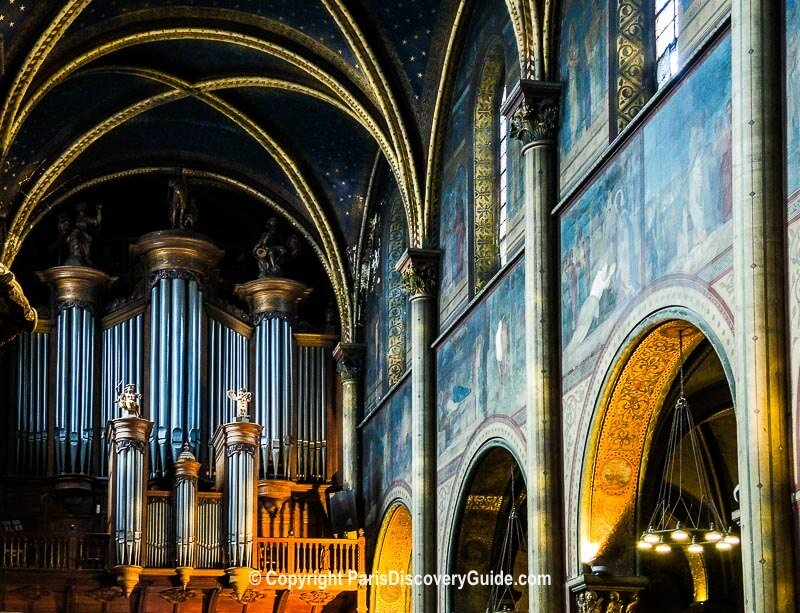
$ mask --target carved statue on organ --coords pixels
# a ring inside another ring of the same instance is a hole
[[[285,243],[281,241],[278,232],[278,219],[271,218],[267,221],[267,226],[253,250],[259,269],[259,278],[270,277],[279,277],[283,275],[287,259],[296,257],[299,252],[300,243],[296,235],[289,236]]]
[[[84,201],[76,205],[73,221],[65,212],[61,213],[58,219],[58,231],[62,242],[66,244],[69,255],[64,265],[85,266],[91,266],[91,260],[90,253],[92,240],[99,230],[102,219],[102,204],[97,204],[95,216],[91,218],[87,212],[87,205]]]
[[[171,229],[188,230],[192,230],[199,216],[199,211],[195,200],[191,197],[188,184],[184,176],[180,174],[180,177],[169,180],[168,185],[169,194],[168,198],[170,221]]]

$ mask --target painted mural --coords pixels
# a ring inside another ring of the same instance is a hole
[[[365,524],[370,525],[380,522],[381,498],[393,484],[401,482],[410,483],[411,457],[411,389],[410,380],[406,380],[364,426],[362,433],[363,466],[370,468],[364,471],[363,484],[363,492],[365,504]]]
[[[443,167],[439,212],[439,238],[442,255],[441,288],[439,296],[440,324],[445,327],[463,310],[470,297],[467,279],[469,275],[469,255],[468,244],[472,219],[473,162],[471,158],[476,71],[480,69],[483,58],[489,49],[496,45],[502,46],[505,62],[506,89],[510,89],[519,78],[518,55],[513,29],[505,3],[501,0],[492,0],[487,2],[477,3],[469,24],[454,85],[451,110],[445,132],[443,147]],[[519,151],[521,145],[512,141],[509,152],[509,184],[508,215],[511,227],[523,212],[524,169]],[[463,217],[460,204],[464,202]]]
[[[524,319],[524,269],[520,262],[485,300],[477,306],[437,349],[436,361],[438,426],[437,445],[440,466],[454,458],[465,446],[467,440],[478,424],[491,415],[502,414],[523,420],[525,374],[524,361],[525,324]]]
[[[463,165],[456,168],[454,175],[446,183],[446,187],[443,193],[441,208],[442,224],[442,241],[447,241],[447,247],[442,255],[441,264],[441,293],[450,296],[466,275],[467,257],[467,204],[469,200],[467,192],[467,181],[466,172]]]
[[[561,68],[560,80],[564,85],[564,100],[561,131],[559,142],[562,157],[568,157],[574,146],[580,143],[590,127],[607,109],[608,83],[608,59],[602,50],[607,48],[608,32],[608,2],[585,2],[578,0],[566,0],[563,4],[562,30],[565,44],[561,45],[559,64]]]
[[[731,192],[730,42],[728,37],[719,44],[612,161],[561,217],[562,295],[562,342],[565,349],[565,367],[595,347],[602,335],[591,338],[642,289],[669,274],[693,274],[730,244]]]
[[[793,195],[800,187],[800,0],[786,0],[786,90],[787,178],[788,194]]]

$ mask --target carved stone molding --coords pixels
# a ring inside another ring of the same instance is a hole
[[[396,269],[402,276],[404,286],[411,299],[435,296],[438,282],[438,270],[439,252],[435,250],[408,249],[397,263]]]
[[[579,576],[566,582],[574,598],[577,613],[637,613],[639,604],[640,593],[647,584],[647,579],[643,577],[617,577],[609,575],[597,575],[593,574]]]
[[[337,371],[342,381],[354,380],[359,378],[363,372],[364,360],[365,346],[361,344],[347,343],[339,343],[335,348],[333,354],[336,364]]]

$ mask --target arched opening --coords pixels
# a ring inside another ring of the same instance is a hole
[[[527,545],[516,538],[507,540],[512,511],[516,514],[518,525],[524,529],[527,524],[527,494],[522,471],[511,453],[502,447],[496,446],[491,448],[477,460],[467,479],[456,517],[455,534],[451,551],[451,573],[465,576],[472,572],[484,577],[496,573],[501,569],[515,577],[527,573]],[[492,586],[478,580],[476,585],[465,584],[461,589],[451,588],[450,610],[467,613],[484,613],[493,597]],[[502,599],[502,605],[508,608],[496,610],[528,611],[528,589],[515,586]],[[511,560],[510,564],[504,564],[504,560]]]
[[[402,576],[411,572],[412,533],[411,514],[403,503],[396,503],[386,513],[379,532],[373,565],[373,576],[390,578],[396,573]],[[396,580],[391,580],[385,585],[371,586],[370,609],[373,613],[411,613],[412,607],[410,590],[408,586],[398,585]]]
[[[647,331],[623,353],[604,394],[601,413],[596,417],[582,491],[581,528],[581,561],[588,566],[605,566],[614,577],[637,576],[648,579],[639,604],[639,611],[679,612],[690,608],[719,611],[743,611],[741,558],[738,546],[724,552],[707,543],[695,553],[664,536],[671,549],[662,553],[636,548],[640,535],[650,527],[662,491],[674,499],[682,495],[693,515],[706,517],[713,503],[725,524],[716,529],[737,533],[738,503],[734,494],[738,481],[736,422],[730,389],[722,361],[707,337],[696,327],[682,320],[669,320]],[[683,392],[695,427],[673,433],[676,401],[681,397],[681,361],[683,365]],[[664,475],[667,461],[688,469]],[[666,514],[667,525],[673,526],[683,513]],[[670,435],[675,438],[674,454],[668,454]]]
[[[500,268],[500,226],[501,216],[500,163],[501,131],[500,108],[502,100],[504,77],[504,57],[502,48],[496,45],[486,54],[478,81],[475,99],[474,124],[474,234],[473,238],[474,288],[477,294]]]

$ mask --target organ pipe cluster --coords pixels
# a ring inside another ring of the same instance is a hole
[[[217,488],[224,491],[225,512],[224,516],[226,559],[228,568],[229,580],[237,597],[241,597],[248,584],[248,575],[252,563],[256,494],[256,481],[258,457],[256,451],[262,429],[260,425],[248,422],[246,417],[240,421],[223,424],[215,434],[214,443],[217,466],[216,480]]]
[[[264,426],[260,442],[260,478],[291,478],[291,467],[290,458],[292,446],[292,418],[294,402],[294,387],[292,375],[292,367],[294,355],[294,347],[291,322],[284,318],[276,316],[263,318],[255,330],[255,404],[256,408],[255,421]]]
[[[227,397],[227,390],[247,389],[250,366],[249,352],[250,343],[248,338],[217,320],[209,318],[208,333],[208,430],[207,443],[208,451],[207,455],[209,472],[213,476],[214,463],[213,442],[213,434],[219,426],[233,419],[235,412],[234,404]]]
[[[305,480],[325,480],[327,472],[327,425],[326,421],[329,391],[329,347],[301,346],[298,350],[298,396],[297,441],[298,450],[297,463],[297,478]]]
[[[102,351],[101,424],[104,425],[113,418],[116,401],[116,387],[123,381],[134,384],[137,390],[143,388],[143,365],[144,313],[138,313],[126,320],[116,324],[102,331]],[[107,470],[105,449],[106,445],[104,428],[100,432],[101,439],[100,474],[105,475]]]
[[[151,378],[149,405],[155,426],[151,443],[151,476],[160,477],[166,474],[170,465],[179,455],[186,442],[196,451],[200,443],[200,361],[202,306],[202,293],[195,279],[179,278],[160,278],[151,291],[150,328],[150,371],[158,375]]]
[[[196,533],[197,483],[200,466],[186,444],[175,465],[175,533],[176,569],[184,589],[191,578],[191,571],[196,565],[196,546],[197,542]]]
[[[110,506],[112,510],[113,526],[112,530],[115,561],[114,571],[118,574],[118,579],[127,597],[137,582],[142,564],[143,511],[145,498],[146,476],[146,456],[147,442],[153,423],[138,416],[138,405],[134,402],[128,405],[119,404],[129,413],[125,416],[109,421],[109,437],[111,452],[109,471],[110,476],[109,485]]]
[[[48,385],[49,349],[50,335],[46,333],[23,333],[18,340],[17,379],[16,464],[18,473],[42,474],[46,471],[47,457],[48,403]]]

